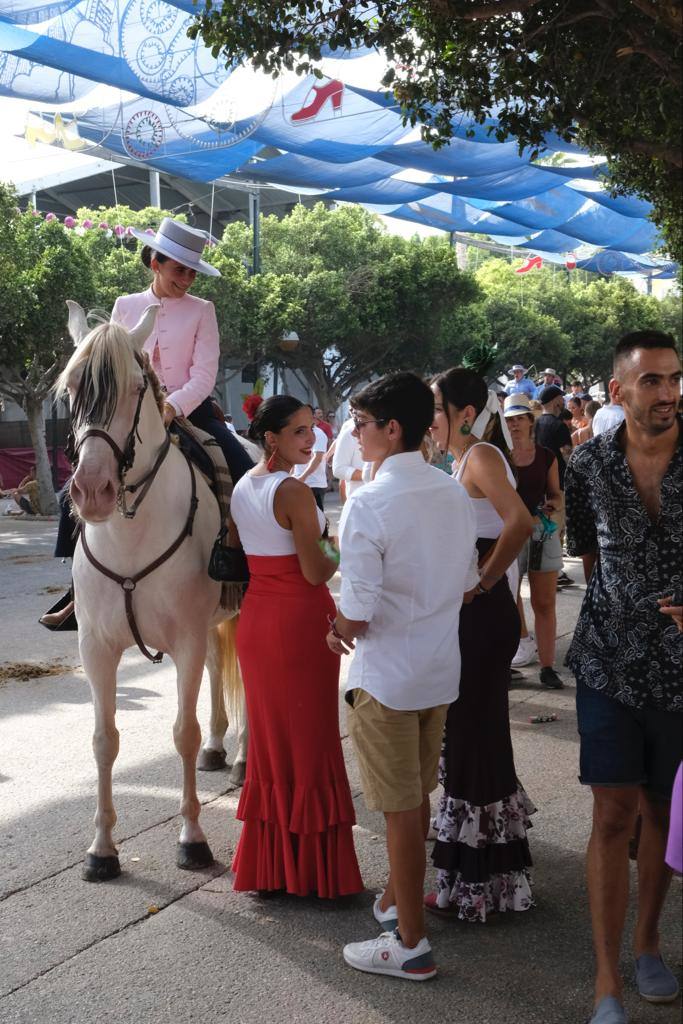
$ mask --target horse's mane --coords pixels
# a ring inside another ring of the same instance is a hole
[[[79,344],[55,384],[56,395],[65,397],[70,379],[76,370],[82,369],[81,380],[71,408],[74,427],[82,423],[101,423],[105,428],[111,423],[121,394],[125,394],[132,386],[137,367],[136,350],[126,329],[115,322],[97,324]],[[159,381],[151,366],[148,355],[143,353],[143,362],[159,411],[163,411],[163,395]]]

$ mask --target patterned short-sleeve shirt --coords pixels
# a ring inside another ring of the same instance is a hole
[[[597,437],[576,448],[568,465],[565,480],[568,554],[577,556],[597,552],[598,556],[581,609],[574,636],[565,662],[582,682],[631,707],[683,711],[683,636],[670,619],[659,612],[658,598],[674,594],[680,603],[683,580],[683,424],[679,423],[679,444],[662,479],[660,513],[656,523],[651,519],[634,484],[622,444],[624,425]]]

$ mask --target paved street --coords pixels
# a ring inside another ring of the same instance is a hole
[[[590,798],[577,781],[578,748],[571,677],[562,693],[540,691],[537,665],[525,670],[524,683],[511,690],[511,714],[518,774],[538,809],[531,835],[537,907],[525,914],[492,917],[485,926],[430,919],[429,926],[440,969],[438,980],[421,985],[358,974],[344,965],[341,944],[375,935],[371,895],[382,887],[385,869],[382,817],[365,809],[349,738],[343,743],[359,821],[354,833],[367,892],[336,904],[286,897],[263,899],[232,893],[228,866],[240,829],[234,817],[238,797],[225,773],[199,774],[202,821],[217,860],[214,868],[197,875],[174,868],[181,770],[170,733],[175,712],[175,682],[169,661],[155,668],[132,650],[125,656],[119,678],[118,706],[121,752],[115,768],[115,795],[123,876],[105,886],[80,881],[80,864],[91,839],[95,797],[95,768],[90,746],[92,719],[89,690],[79,664],[76,635],[48,633],[35,620],[55,598],[45,590],[67,584],[69,568],[51,557],[55,524],[0,520],[0,670],[9,663],[26,662],[49,666],[59,674],[0,682],[1,741],[0,746],[0,1020],[5,1024],[183,1024],[196,1021],[205,1024],[389,1024],[444,1021],[450,1024],[583,1024],[590,1010],[592,958],[582,863],[590,820]],[[630,1024],[674,1024],[681,1019],[680,1002],[669,1007],[650,1007],[634,995],[628,945],[623,958]],[[675,971],[681,973],[680,881],[675,879],[663,919],[663,952]],[[584,590],[580,585],[558,594],[560,659],[564,656]],[[531,725],[529,715],[557,712],[555,724]],[[208,686],[200,697],[202,725],[208,722]],[[568,561],[569,574],[580,581],[580,565]],[[236,743],[233,730],[228,737],[229,757]]]

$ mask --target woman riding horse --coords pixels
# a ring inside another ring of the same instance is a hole
[[[219,357],[219,332],[213,303],[188,294],[197,273],[219,277],[221,272],[200,258],[207,241],[205,233],[169,218],[164,218],[154,238],[135,230],[135,236],[146,243],[141,252],[142,262],[154,275],[151,286],[145,291],[117,298],[110,318],[130,330],[136,325],[145,309],[150,306],[159,306],[155,328],[144,344],[154,370],[166,392],[164,404],[164,422],[167,427],[176,416],[186,417],[197,427],[213,436],[221,446],[234,485],[254,464],[237,438],[218,417],[211,395],[215,386]],[[71,517],[67,501],[63,501],[55,557],[73,557],[74,522]],[[70,592],[39,620],[50,629],[60,629],[73,613],[73,600]]]

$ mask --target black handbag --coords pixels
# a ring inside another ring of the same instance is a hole
[[[250,578],[249,570],[246,556],[243,549],[228,546],[223,542],[228,530],[223,526],[214,544],[210,558],[208,572],[210,577],[215,580],[221,582],[248,583]]]

